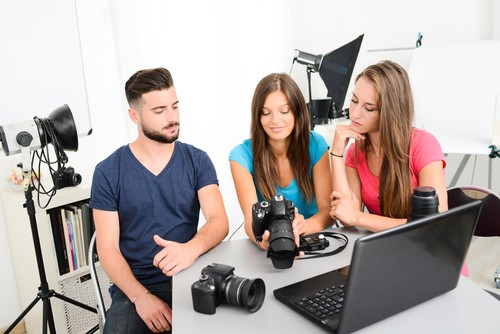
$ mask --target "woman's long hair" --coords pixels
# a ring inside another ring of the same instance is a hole
[[[294,128],[288,139],[287,156],[302,197],[311,203],[313,195],[313,186],[310,175],[309,138],[310,134],[308,109],[303,96],[298,86],[290,76],[284,73],[273,73],[263,78],[256,87],[252,101],[251,138],[255,182],[264,199],[269,200],[276,194],[276,189],[279,185],[279,172],[276,158],[271,150],[268,137],[261,124],[261,117],[265,100],[270,93],[280,91],[284,93],[287,98],[289,107],[295,117]]]
[[[405,218],[409,216],[412,190],[412,178],[410,168],[410,159],[409,154],[414,115],[414,105],[412,92],[407,72],[397,63],[390,61],[385,61],[370,66],[357,76],[356,81],[363,77],[373,84],[378,95],[378,109],[380,113],[380,144],[384,154],[380,177],[379,195],[381,214],[388,217],[397,218]],[[356,146],[366,153],[368,149],[372,149],[369,135],[364,143]]]

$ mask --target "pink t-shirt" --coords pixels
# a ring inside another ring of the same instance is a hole
[[[410,144],[410,165],[412,178],[414,187],[418,186],[418,177],[420,170],[430,163],[436,161],[442,161],[445,169],[446,164],[442,150],[440,145],[436,138],[431,134],[421,129],[413,128]],[[380,179],[371,172],[366,161],[366,154],[363,152],[358,152],[357,159],[354,159],[354,145],[351,145],[348,150],[345,161],[346,166],[356,169],[360,179],[361,185],[361,198],[363,203],[370,213],[380,215],[379,189]]]
[[[436,138],[431,134],[421,129],[414,128],[412,134],[410,145],[410,165],[413,183],[414,187],[418,186],[418,175],[421,169],[431,162],[438,161],[443,161],[443,168],[446,168],[446,162],[440,145]],[[362,201],[370,213],[380,215],[379,189],[380,179],[371,173],[366,162],[366,154],[359,151],[357,163],[354,159],[354,145],[351,145],[348,150],[345,161],[345,165],[356,169],[361,181],[361,195]],[[469,271],[465,261],[461,271],[462,276],[469,276]]]

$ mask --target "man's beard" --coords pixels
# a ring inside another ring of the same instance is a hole
[[[156,141],[160,143],[164,143],[169,144],[174,142],[178,139],[180,130],[178,129],[177,133],[171,136],[160,133],[162,132],[157,132],[148,128],[143,126],[143,132],[146,137],[152,140]],[[174,126],[179,126],[178,122],[174,123],[170,123],[167,127]]]

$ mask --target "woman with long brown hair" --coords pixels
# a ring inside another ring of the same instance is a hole
[[[328,145],[322,136],[310,131],[309,114],[304,98],[298,86],[289,75],[282,73],[273,73],[263,78],[256,87],[252,101],[251,138],[236,146],[230,153],[230,166],[240,206],[244,216],[245,230],[250,239],[263,249],[267,249],[268,232],[263,236],[264,242],[257,243],[252,231],[252,205],[258,201],[271,200],[274,195],[282,195],[288,200],[293,201],[297,210],[292,224],[295,234],[304,235],[320,231],[331,225],[332,221],[329,215],[330,207],[331,179],[328,155]]]
[[[413,189],[417,186],[431,186],[435,189],[439,199],[439,211],[447,211],[447,196],[444,170],[446,163],[439,143],[433,135],[421,129],[413,127],[414,115],[414,102],[407,72],[397,63],[390,61],[384,61],[366,68],[357,78],[349,109],[351,125],[337,125],[330,154],[333,179],[333,189],[330,215],[346,226],[359,226],[372,231],[378,231],[406,223],[410,213],[410,202]],[[343,160],[345,149],[350,139],[354,139],[354,143],[348,149]],[[360,210],[364,204],[368,212]]]

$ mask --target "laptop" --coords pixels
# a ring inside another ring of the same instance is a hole
[[[355,243],[351,265],[274,290],[274,294],[277,299],[329,331],[336,333],[349,333],[365,327],[454,289],[457,285],[481,207],[481,201],[476,201],[396,227],[359,238]]]

